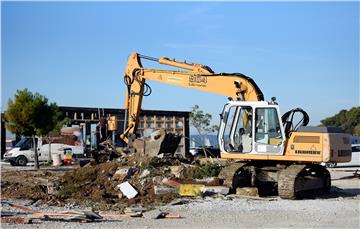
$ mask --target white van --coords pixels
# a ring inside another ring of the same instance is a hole
[[[51,144],[51,154],[60,154],[62,159],[63,159],[65,149],[71,149],[72,153],[76,157],[84,157],[84,147],[82,139],[81,129],[78,127],[66,127],[61,129],[61,136],[54,138]],[[4,161],[9,162],[13,166],[17,165],[24,166],[29,162],[34,162],[34,156],[35,156],[33,144],[33,139],[30,137],[25,137],[20,140],[15,146],[14,148],[4,154]],[[42,142],[41,138],[36,137],[36,144],[39,158],[39,162],[43,162],[48,161],[49,157],[49,144],[46,142]]]

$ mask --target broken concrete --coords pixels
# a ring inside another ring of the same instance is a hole
[[[154,194],[157,195],[161,195],[171,193],[178,193],[179,190],[176,188],[164,186],[159,186],[155,185],[154,188]]]
[[[156,176],[152,178],[152,182],[155,184],[161,184],[164,178],[161,176]]]
[[[229,188],[224,186],[205,186],[201,188],[201,191],[205,197],[206,196],[217,194],[226,195],[229,193]]]
[[[135,174],[138,170],[136,167],[124,167],[119,169],[114,173],[113,178],[113,179],[122,180],[120,181],[127,179],[128,179]]]
[[[114,173],[113,178],[115,178],[121,180],[125,179],[125,178],[128,174],[130,167],[124,167],[119,169]]]
[[[164,156],[172,156],[174,155],[182,137],[182,136],[177,134],[171,133],[166,133],[165,129],[161,128],[161,129],[153,132],[149,138],[140,139],[136,139],[132,140],[129,144],[130,147],[135,149],[136,153],[137,153],[141,156],[145,156],[155,157],[161,154]]]
[[[163,179],[162,179],[161,183],[168,186],[176,188],[180,188],[180,183],[178,181],[171,179],[165,178]]]
[[[242,188],[237,188],[236,191],[236,195],[243,196],[253,196],[257,197],[259,196],[258,192],[258,188],[254,187],[244,187]]]
[[[147,177],[149,174],[150,176],[150,171],[147,169],[143,170],[143,171],[140,176],[140,179]]]
[[[195,182],[201,184],[203,184],[207,186],[221,186],[223,182],[224,181],[216,177],[209,177],[207,178],[199,179],[195,179]]]
[[[175,176],[176,178],[180,178],[181,174],[184,169],[184,167],[182,166],[170,166],[170,170],[171,174]]]

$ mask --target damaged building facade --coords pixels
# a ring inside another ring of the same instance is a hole
[[[123,146],[124,144],[120,138],[120,135],[126,127],[125,118],[125,109],[105,108],[76,107],[64,106],[59,106],[59,110],[62,112],[62,116],[68,119],[70,125],[79,125],[82,129],[83,140],[87,147],[92,148],[96,147],[99,140],[95,135],[99,131],[97,127],[104,120],[105,122],[101,124],[106,126],[105,131],[101,133],[103,139],[106,138],[112,138],[117,146]],[[189,116],[190,112],[153,110],[142,110],[139,123],[138,132],[139,136],[149,136],[151,132],[163,128],[168,132],[177,133],[183,136],[176,152],[182,154],[189,151]],[[6,149],[5,145],[6,138],[5,121],[2,113],[1,134],[1,156],[5,153]],[[108,131],[106,119],[107,121],[111,116],[116,116],[116,131]]]

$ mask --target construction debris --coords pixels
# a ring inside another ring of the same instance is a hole
[[[253,187],[244,187],[242,188],[237,188],[236,191],[236,195],[243,196],[253,196],[257,197],[259,196],[258,189],[259,188]]]
[[[147,169],[143,170],[143,171],[140,176],[141,179],[147,177],[149,174],[150,176],[150,171]]]
[[[16,224],[31,224],[33,220],[33,219],[27,217],[15,216],[10,216],[8,217],[1,217],[1,223]]]
[[[127,166],[125,167],[119,168],[114,174],[112,178],[114,179],[121,180],[121,181],[127,179],[128,179],[137,172],[138,169],[134,167],[131,167]]]
[[[6,204],[20,210],[24,212],[11,215],[8,212],[7,216],[2,214],[2,223],[15,223],[26,224],[31,223],[35,220],[50,221],[54,221],[77,222],[92,222],[99,219],[102,219],[102,216],[92,211],[82,210],[77,210],[61,212],[46,212],[36,211],[26,207],[8,202],[2,200],[2,204]],[[22,216],[19,215],[22,214]]]
[[[182,137],[182,135],[171,133],[167,133],[162,127],[161,129],[153,132],[150,137],[146,137],[142,139],[136,138],[138,139],[130,139],[129,144],[129,148],[134,148],[137,154],[141,156],[145,156],[156,157],[162,154],[168,157],[174,156],[174,155]]]
[[[184,169],[184,167],[182,166],[170,166],[170,170],[171,174],[175,176],[176,178],[180,178],[181,174]]]
[[[178,181],[171,179],[165,178],[164,177],[161,181],[162,184],[172,187],[176,188],[180,188],[180,183]]]
[[[155,219],[166,219],[164,218],[171,219],[180,219],[181,217],[180,215],[176,214],[170,214],[170,213],[158,210],[159,211],[156,211],[154,215],[156,216],[152,218]]]
[[[177,193],[180,191],[177,188],[162,186],[155,185],[154,188],[154,194],[157,195],[161,195],[171,193]]]
[[[190,202],[188,199],[177,199],[173,201],[169,204],[172,205],[181,205],[186,204]]]
[[[135,197],[138,193],[129,182],[125,182],[123,183],[122,183],[117,186],[124,195],[129,199],[131,199]]]
[[[202,192],[201,191],[203,187],[204,189],[204,185],[196,184],[180,184],[179,191],[180,196],[200,196]]]
[[[227,195],[229,193],[229,189],[228,187],[220,186],[203,186],[201,189],[202,194],[205,196],[213,195],[216,194]]]
[[[122,212],[112,216],[116,218],[136,216],[140,218],[142,212],[123,212],[127,207],[138,205],[147,209],[168,203],[178,198],[187,196],[192,197],[218,194],[226,195],[230,189],[223,186],[223,180],[217,177],[224,166],[220,160],[211,160],[201,163],[188,161],[174,155],[175,150],[169,153],[162,151],[151,157],[145,151],[143,155],[139,152],[131,152],[125,148],[119,149],[107,142],[102,145],[102,149],[98,150],[96,159],[82,167],[75,167],[70,170],[61,172],[33,171],[18,171],[4,174],[5,180],[2,180],[2,195],[6,198],[32,199],[34,203],[41,200],[41,204],[61,206],[89,206],[96,210],[109,210]],[[85,221],[84,214],[71,214],[71,216],[67,213],[62,220],[72,220]],[[158,144],[161,139],[165,141],[164,132],[160,131],[149,138]],[[116,155],[111,162],[109,157],[104,156],[110,154]],[[47,220],[53,220],[54,215],[47,215]],[[175,138],[168,137],[172,142]],[[138,141],[131,144],[140,144]],[[163,145],[159,147],[164,150]]]

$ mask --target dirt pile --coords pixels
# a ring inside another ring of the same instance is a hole
[[[48,195],[48,183],[53,181],[57,179],[53,172],[40,170],[38,171],[20,171],[2,172],[1,183],[1,194],[2,198],[19,199],[29,199],[35,201],[41,199],[48,200],[52,197]],[[57,172],[57,176],[58,175],[64,174],[60,172]]]
[[[178,193],[170,192],[159,195],[155,193],[154,188],[157,185],[162,185],[163,179],[173,179],[179,182],[189,180],[193,178],[203,178],[211,167],[207,164],[203,166],[186,164],[175,158],[162,158],[154,157],[135,161],[133,157],[127,157],[126,160],[108,162],[95,165],[88,165],[65,174],[58,182],[58,190],[54,196],[63,202],[68,202],[73,201],[78,204],[88,203],[94,207],[98,207],[101,209],[122,209],[128,206],[139,205],[150,208],[154,205],[166,204],[179,196]],[[117,186],[125,181],[129,182],[135,189],[139,193],[133,198],[129,199],[124,196]],[[217,175],[213,171],[210,175]],[[221,168],[214,165],[213,168]]]
[[[221,164],[208,162],[204,163],[195,162],[191,163],[182,159],[174,157],[148,157],[135,154],[131,154],[124,157],[108,162],[97,164],[93,162],[81,167],[66,172],[41,170],[37,171],[28,171],[8,172],[3,174],[2,187],[2,197],[13,199],[29,199],[35,201],[40,200],[44,203],[51,205],[58,205],[63,206],[69,204],[73,204],[92,208],[98,210],[123,210],[127,207],[132,206],[139,206],[147,208],[168,203],[176,198],[180,197],[179,190],[180,184],[196,184],[221,185],[222,183],[217,179],[211,178],[217,176],[223,166]],[[134,198],[127,198],[125,193],[119,189],[119,185],[127,181],[135,190],[136,194]]]

